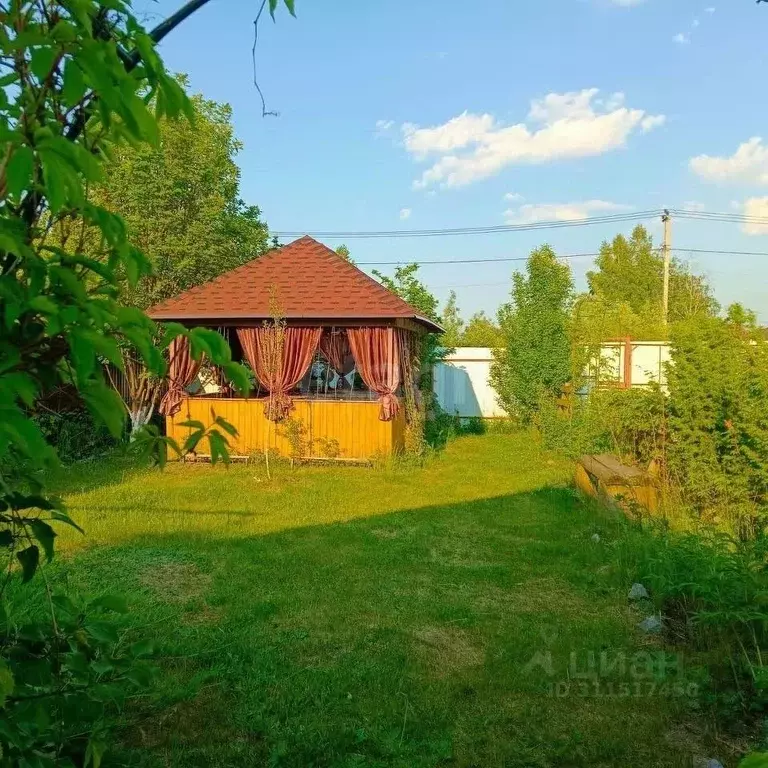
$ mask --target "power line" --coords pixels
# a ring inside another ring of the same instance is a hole
[[[704,254],[721,255],[746,256],[768,256],[768,252],[750,251],[717,250],[707,249],[684,248],[672,248],[673,251],[680,252]]]
[[[553,220],[527,223],[471,227],[423,229],[419,230],[338,231],[277,231],[272,234],[281,239],[294,239],[307,234],[316,238],[349,240],[362,239],[387,239],[458,236],[519,232],[556,229],[642,221],[656,218],[664,214],[662,209],[648,210],[583,218],[566,221]],[[727,223],[759,224],[768,227],[768,217],[751,216],[744,214],[723,212],[694,211],[679,209],[670,209],[671,213],[681,219]]]
[[[616,214],[563,221],[556,220],[518,224],[472,227],[414,230],[346,231],[282,231],[271,233],[277,237],[283,239],[296,238],[306,235],[326,239],[350,239],[407,238],[471,235],[556,229],[646,220],[661,216],[662,210],[647,210],[632,213]]]
[[[723,213],[699,211],[688,211],[675,209],[671,211],[676,217],[691,220],[731,223],[751,223],[768,225],[768,217],[763,217],[737,213]]]
[[[462,259],[440,260],[416,260],[402,259],[398,261],[388,261],[356,262],[357,266],[401,266],[405,264],[432,265],[461,264],[496,263],[521,262],[528,261],[529,256],[521,257],[507,257],[483,259]],[[583,257],[597,257],[600,253],[588,253],[566,254],[564,255],[556,254],[557,259],[573,259]]]
[[[355,262],[359,266],[400,266],[413,263],[420,265],[472,264],[487,263],[500,263],[523,262],[528,261],[529,256],[521,256],[517,257],[507,257],[483,259],[422,260],[405,258],[397,261],[383,261]],[[682,247],[674,247],[669,250],[678,253],[742,256],[763,256],[768,257],[768,252],[706,249]],[[557,259],[573,259],[585,257],[590,257],[594,258],[600,255],[599,251],[590,253],[556,254]],[[661,248],[654,248],[652,252],[659,252]]]

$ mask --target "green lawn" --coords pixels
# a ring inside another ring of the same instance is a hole
[[[576,679],[567,687],[570,653],[582,671],[591,653],[614,661],[617,653],[657,652],[633,630],[638,618],[630,609],[611,554],[618,522],[581,502],[568,486],[570,466],[542,451],[528,435],[463,437],[423,468],[281,467],[270,482],[261,466],[170,466],[164,473],[110,466],[73,469],[60,479],[72,514],[87,530],[86,538],[64,535],[54,581],[88,593],[120,591],[129,597],[132,621],[157,641],[162,672],[156,695],[134,701],[125,714],[122,745],[134,764],[166,766],[400,766],[410,768],[441,766],[681,766],[699,753],[694,737],[682,727],[679,700],[617,666],[604,672],[599,690]],[[551,653],[552,671],[528,662]],[[618,695],[622,683],[631,685],[628,695]]]

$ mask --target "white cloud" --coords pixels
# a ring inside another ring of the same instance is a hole
[[[399,214],[399,218],[402,220],[406,220],[411,217],[412,210],[409,208],[402,208]]]
[[[597,98],[598,88],[561,94],[551,93],[543,98],[532,101],[526,122],[508,125],[499,122],[490,114],[473,114],[466,111],[440,125],[423,128],[408,122],[402,126],[405,149],[419,161],[435,154],[439,158],[414,183],[415,188],[424,188],[435,184],[445,187],[459,187],[493,175],[507,166],[519,164],[540,164],[562,159],[596,156],[625,146],[630,135],[638,130],[648,131],[662,124],[665,118],[661,115],[651,115],[640,109],[630,109],[624,105],[624,94],[616,93],[603,100]]]
[[[430,153],[442,153],[465,147],[479,136],[485,134],[494,128],[494,118],[488,114],[478,116],[470,114],[466,111],[460,115],[439,126],[421,129],[411,123],[403,124],[402,129],[406,148],[413,154],[422,157]]]
[[[518,193],[510,193],[512,192],[504,194],[504,200],[511,202],[520,202],[524,200],[524,196]]]
[[[768,197],[754,197],[746,200],[743,205],[743,212],[745,216],[761,218],[768,220]],[[763,235],[768,234],[768,224],[755,222],[746,222],[740,227],[745,234],[752,235]]]
[[[380,137],[387,135],[394,126],[394,120],[377,120],[375,124],[375,136]]]
[[[683,210],[691,212],[697,212],[706,210],[707,206],[703,203],[698,201],[685,201],[682,206]]]
[[[660,127],[666,123],[666,115],[649,115],[641,120],[641,129],[643,133],[647,133],[657,127]]]
[[[680,33],[678,33],[672,38],[674,42],[683,45],[690,43],[690,37],[681,31]]]
[[[505,221],[509,224],[530,224],[547,221],[574,221],[595,215],[617,213],[622,211],[631,210],[631,206],[595,199],[580,202],[560,203],[526,204],[516,209],[511,208],[504,212]]]
[[[614,4],[623,7],[630,7],[641,4],[646,0],[609,0]]]
[[[699,19],[695,18],[692,23],[692,27],[695,28],[699,27],[700,26],[700,22]]]
[[[697,156],[691,159],[689,164],[692,171],[705,180],[720,182],[738,182],[755,183],[763,185],[768,184],[768,146],[764,145],[761,137],[753,137],[739,146],[734,154],[728,157],[703,155]]]
[[[714,7],[707,7],[705,10],[706,13],[710,14],[714,14],[716,10],[716,8]]]

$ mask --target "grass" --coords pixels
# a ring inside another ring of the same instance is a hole
[[[530,435],[463,437],[423,468],[282,467],[269,482],[261,466],[170,466],[163,474],[115,463],[74,468],[59,480],[72,514],[86,529],[86,538],[64,533],[59,551],[64,552],[51,576],[56,585],[87,593],[120,592],[128,597],[136,633],[156,638],[161,675],[152,696],[134,701],[124,716],[120,750],[136,766],[181,766],[497,767],[506,766],[680,766],[703,754],[694,734],[684,729],[681,699],[651,688],[652,681],[618,667],[604,670],[599,689],[577,676],[602,654],[608,661],[640,652],[647,668],[658,650],[637,635],[636,621],[612,566],[612,542],[618,522],[582,502],[568,486],[571,466],[541,450]],[[618,695],[620,684],[631,684],[630,695]]]

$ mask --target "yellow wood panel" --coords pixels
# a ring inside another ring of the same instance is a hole
[[[301,424],[304,430],[305,454],[319,458],[329,456],[337,446],[339,458],[364,459],[400,451],[404,445],[405,418],[402,413],[391,422],[379,421],[379,406],[378,402],[358,401],[309,400],[295,399],[290,419]],[[186,438],[191,429],[180,426],[184,421],[195,420],[209,426],[217,416],[224,418],[238,430],[238,435],[230,440],[231,452],[237,456],[263,452],[267,446],[275,449],[283,456],[291,455],[291,444],[286,436],[287,426],[285,422],[276,425],[264,417],[264,401],[255,400],[194,397],[186,399],[177,415],[166,419],[167,434],[181,444]]]

